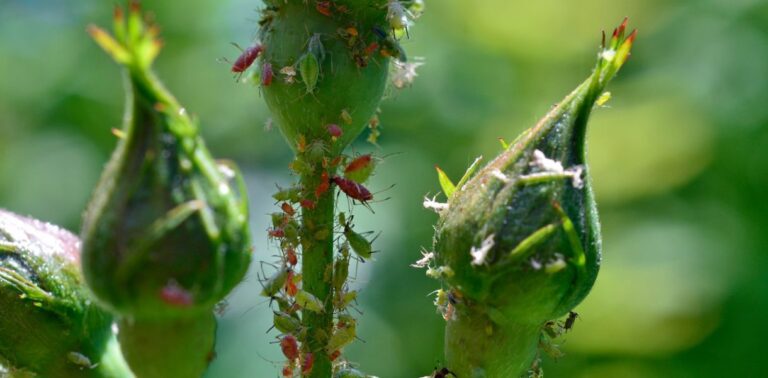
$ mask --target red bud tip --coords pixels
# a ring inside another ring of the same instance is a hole
[[[625,42],[625,44],[627,44],[632,45],[637,35],[637,29],[636,29],[632,31],[632,32],[627,38]]]
[[[619,34],[623,34],[625,32],[627,24],[628,24],[628,17],[625,17],[625,18],[621,24],[618,29]]]
[[[130,12],[138,14],[141,10],[141,5],[139,0],[131,0],[129,4],[129,6]]]
[[[121,21],[122,20],[124,16],[123,9],[119,6],[116,5],[114,9],[113,14],[114,20],[119,21]]]

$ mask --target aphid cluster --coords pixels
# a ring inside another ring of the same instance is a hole
[[[323,313],[326,307],[324,302],[301,288],[301,275],[298,270],[302,247],[308,240],[302,240],[302,227],[301,209],[312,210],[319,199],[329,194],[334,186],[350,199],[365,204],[374,197],[363,184],[373,175],[376,159],[370,154],[355,156],[341,155],[333,159],[326,157],[327,149],[324,142],[317,140],[310,143],[302,141],[299,147],[300,154],[290,165],[296,174],[305,174],[317,166],[307,161],[320,161],[321,172],[317,172],[320,179],[316,187],[305,188],[297,185],[287,188],[280,188],[273,196],[280,210],[271,214],[272,224],[267,231],[269,238],[277,243],[280,250],[277,262],[268,264],[275,266],[276,270],[271,276],[261,279],[263,296],[269,297],[277,306],[274,312],[273,325],[280,334],[280,346],[287,360],[283,368],[283,377],[292,377],[299,373],[304,374],[311,368],[313,358],[301,347],[307,340],[306,335],[307,331],[302,325],[302,314],[306,312]],[[331,361],[344,362],[341,358],[342,349],[357,338],[356,321],[349,311],[357,297],[357,291],[350,288],[350,261],[363,262],[370,259],[374,253],[369,233],[361,233],[354,230],[353,218],[341,211],[336,218],[336,224],[331,231],[337,251],[332,267],[328,267],[326,274],[331,284],[331,300],[335,319],[332,332],[329,336],[325,350]],[[315,235],[316,240],[324,240],[329,235]],[[339,171],[338,175],[330,173]]]

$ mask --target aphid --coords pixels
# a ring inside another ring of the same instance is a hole
[[[316,205],[315,202],[309,199],[302,199],[300,202],[300,206],[305,209],[309,210],[314,209]]]
[[[312,52],[304,54],[300,59],[299,64],[299,74],[306,87],[306,92],[312,94],[315,89],[319,79],[320,69],[318,59]]]
[[[329,1],[318,1],[316,4],[316,10],[320,13],[324,15],[329,17],[332,16],[331,7],[331,2]]]
[[[314,357],[313,353],[306,353],[303,358],[301,362],[302,374],[306,376],[307,374],[308,376],[311,371],[313,366],[314,361]]]
[[[303,309],[314,312],[323,312],[323,302],[313,295],[303,290],[299,290],[295,297],[296,303]]]
[[[334,351],[339,350],[343,348],[352,342],[353,342],[356,336],[356,325],[354,321],[353,322],[345,323],[344,327],[338,327],[334,332],[328,342],[326,349],[327,353],[332,353]]]
[[[387,19],[389,22],[392,29],[395,31],[405,29],[407,33],[407,29],[410,24],[410,20],[414,18],[410,11],[401,4],[399,0],[389,0],[387,6]]]
[[[286,261],[289,265],[293,266],[297,265],[298,262],[298,258],[296,253],[294,249],[289,247],[286,251]]]
[[[334,263],[334,271],[332,281],[332,286],[335,292],[339,292],[341,291],[348,276],[349,272],[349,257],[343,257],[338,259]]]
[[[360,184],[364,182],[369,178],[373,171],[374,167],[372,156],[371,154],[365,154],[356,158],[346,166],[344,173],[344,177],[357,183]]]
[[[96,367],[91,362],[91,360],[86,356],[80,353],[76,352],[69,352],[67,355],[67,359],[72,363],[81,367],[90,369]]]
[[[299,320],[292,316],[284,312],[280,311],[274,312],[273,323],[276,329],[283,333],[288,334],[292,333],[299,329],[301,325]]]
[[[353,199],[360,201],[364,203],[373,199],[373,196],[368,189],[352,180],[337,176],[333,176],[332,180],[347,196]]]
[[[175,281],[171,281],[162,288],[160,292],[160,297],[162,301],[169,305],[179,307],[187,307],[193,305],[193,297],[191,293],[183,288],[177,283]]]
[[[267,279],[263,286],[263,291],[262,289],[261,295],[267,297],[274,297],[284,285],[286,281],[288,273],[291,269],[283,268],[276,272],[273,276]]]
[[[287,202],[283,202],[281,205],[281,209],[282,209],[284,213],[290,216],[294,216],[295,212],[295,209]]]
[[[372,252],[372,248],[371,241],[367,240],[364,236],[354,231],[347,225],[345,225],[344,232],[345,237],[349,243],[352,249],[360,258],[365,259],[370,259]]]
[[[263,62],[265,63],[262,65],[261,78],[261,82],[262,86],[266,87],[271,85],[273,80],[273,72],[271,63],[267,62]]]
[[[263,51],[264,49],[263,45],[259,44],[256,44],[245,49],[242,53],[236,60],[232,66],[231,71],[234,73],[242,73],[250,67]]]
[[[287,295],[291,297],[295,297],[298,292],[298,288],[294,279],[295,275],[293,271],[289,270],[287,274],[285,285],[285,290]]]
[[[352,117],[347,109],[343,109],[340,116],[342,120],[345,124],[350,125],[354,122],[353,121]]]
[[[343,135],[343,131],[341,127],[336,124],[327,124],[326,128],[329,134],[334,138],[338,138],[342,136]]]
[[[295,187],[288,188],[282,189],[278,187],[278,192],[271,196],[277,201],[283,201],[292,203],[296,203],[300,201],[301,197],[301,188]]]
[[[269,237],[274,238],[281,238],[285,237],[285,233],[283,229],[281,228],[272,228],[274,229],[270,229],[268,232]]]
[[[293,377],[293,374],[294,372],[292,364],[287,364],[283,367],[282,372],[282,376],[285,378],[289,378]]]
[[[572,329],[576,320],[579,316],[578,313],[577,313],[573,311],[569,311],[569,314],[564,323],[564,332],[567,332]]]
[[[329,358],[331,361],[335,361],[337,358],[341,356],[341,351],[339,350],[337,350],[329,354]]]
[[[298,341],[293,335],[289,334],[283,337],[280,341],[280,345],[283,353],[289,361],[293,361],[299,357]]]
[[[324,171],[321,175],[321,180],[315,190],[315,194],[318,199],[329,190],[330,186],[330,183],[328,173]]]
[[[371,55],[379,48],[379,44],[375,42],[372,42],[365,48],[364,53],[366,56],[370,56]]]

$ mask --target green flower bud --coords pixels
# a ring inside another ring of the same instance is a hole
[[[591,76],[557,106],[534,127],[525,132],[501,154],[470,179],[455,186],[444,184],[448,197],[447,206],[437,206],[441,214],[435,233],[435,261],[437,266],[450,268],[452,274],[441,276],[451,289],[453,300],[446,306],[448,367],[460,376],[468,376],[482,370],[487,376],[515,376],[530,364],[541,327],[546,321],[563,316],[586,297],[596,278],[600,262],[600,232],[596,208],[585,158],[585,134],[589,116],[608,83],[627,59],[635,34],[624,39],[625,23],[616,30],[610,43],[600,51],[596,68]],[[468,357],[467,346],[481,338],[493,340],[499,354],[516,355],[517,359],[495,360],[480,347]]]
[[[297,1],[268,0],[261,23],[260,37],[265,49],[260,59],[275,68],[276,72],[298,72],[300,81],[293,80],[294,75],[261,86],[265,99],[283,134],[294,149],[299,150],[301,137],[308,141],[320,139],[328,141],[333,153],[338,153],[361,133],[376,109],[384,91],[389,69],[389,59],[378,51],[389,29],[386,5],[364,0],[336,0],[328,7]],[[335,142],[325,126],[329,124],[341,125],[342,134]],[[378,35],[374,30],[385,31]]]
[[[174,317],[210,311],[243,277],[250,261],[247,205],[241,178],[234,165],[215,162],[199,134],[197,123],[163,86],[150,70],[151,62],[160,50],[156,27],[145,24],[135,2],[126,18],[118,11],[115,18],[115,38],[95,26],[89,29],[96,42],[126,69],[128,103],[123,131],[117,147],[104,172],[85,215],[82,229],[83,245],[83,270],[87,283],[101,302],[118,313],[136,318]]]
[[[94,305],[90,299],[79,272],[79,239],[68,232],[55,226],[0,210],[0,310],[0,360],[14,370],[19,369],[45,377],[131,377],[130,373],[115,346],[111,330],[112,316]]]

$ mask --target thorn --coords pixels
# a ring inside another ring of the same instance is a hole
[[[604,49],[606,45],[606,35],[605,30],[602,30],[602,38],[601,47]]]
[[[116,128],[112,128],[111,131],[112,134],[119,139],[124,139],[126,135],[122,130]]]

